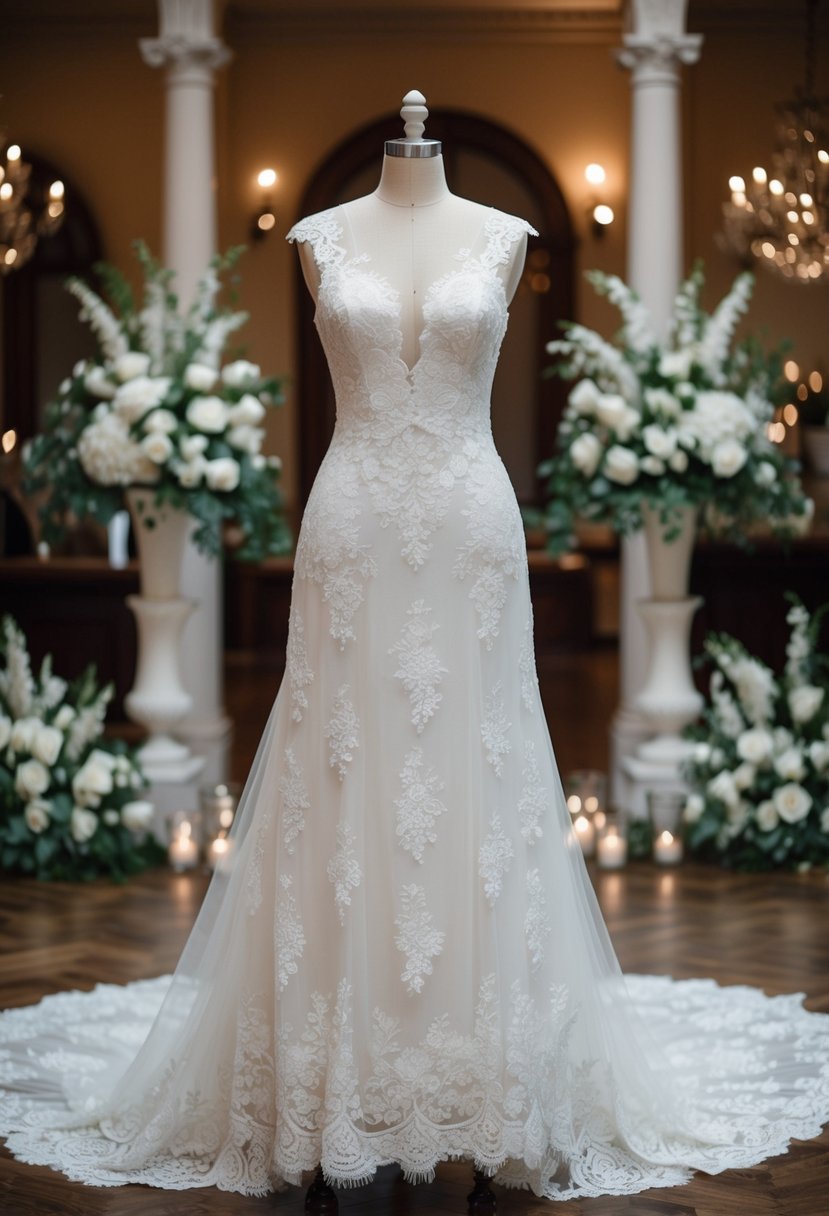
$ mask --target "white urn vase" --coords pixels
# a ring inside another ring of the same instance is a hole
[[[137,621],[138,653],[134,686],[124,700],[129,716],[148,731],[148,739],[138,752],[147,777],[153,782],[184,782],[196,775],[204,764],[204,758],[192,755],[187,746],[173,738],[174,727],[192,709],[192,697],[183,686],[180,669],[180,646],[182,630],[194,607],[193,601],[181,597],[181,574],[185,548],[195,525],[190,515],[167,504],[156,507],[153,490],[135,487],[128,490],[126,496],[136,538],[140,566],[141,594],[126,599]]]
[[[690,507],[682,508],[678,535],[671,541],[664,540],[665,527],[657,511],[647,505],[643,508],[644,528],[650,573],[651,595],[637,604],[648,633],[649,657],[645,682],[635,701],[635,706],[645,717],[656,736],[639,747],[638,755],[643,760],[678,768],[688,752],[688,745],[681,737],[681,732],[700,712],[703,699],[695,687],[691,668],[689,644],[692,618],[702,600],[688,596],[689,573],[696,527],[696,510]]]

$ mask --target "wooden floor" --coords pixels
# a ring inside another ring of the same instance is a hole
[[[738,876],[692,865],[664,873],[641,863],[619,874],[593,874],[600,900],[625,970],[689,976],[711,976],[723,983],[748,983],[772,992],[803,991],[809,1008],[829,1012],[829,875]],[[204,893],[205,878],[155,871],[118,888],[102,882],[89,888],[4,881],[0,887],[0,1008],[28,1004],[53,991],[158,975],[173,967]],[[608,1198],[553,1205],[519,1192],[499,1191],[500,1216],[798,1216],[829,1216],[829,1131],[757,1169],[695,1179],[689,1186],[618,1199]],[[303,1195],[297,1189],[261,1200],[206,1190],[172,1193],[137,1187],[94,1189],[70,1183],[51,1171],[19,1165],[0,1148],[0,1215],[5,1216],[232,1216],[270,1212],[301,1216]],[[562,773],[583,766],[607,768],[607,726],[617,698],[616,660],[612,650],[585,655],[540,657],[539,667],[542,694]],[[370,1186],[340,1192],[340,1213],[391,1216],[415,1213],[462,1216],[471,1179],[467,1165],[445,1165],[432,1185],[408,1186],[395,1168],[384,1169]],[[227,705],[237,725],[232,760],[235,777],[245,776],[282,674],[236,656],[227,669]]]

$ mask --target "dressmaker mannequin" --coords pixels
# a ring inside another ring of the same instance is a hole
[[[491,209],[451,194],[446,182],[440,141],[423,138],[428,112],[423,95],[414,90],[406,95],[401,111],[406,133],[403,138],[386,142],[380,183],[374,193],[346,203],[339,211],[347,226],[342,239],[354,254],[369,253],[371,266],[400,294],[403,338],[402,358],[411,369],[418,356],[419,336],[423,327],[422,307],[426,292],[435,281],[457,267],[456,256],[463,247],[474,248]],[[513,245],[510,264],[502,269],[506,296],[509,303],[518,284],[524,263],[527,235]],[[299,244],[301,264],[309,290],[316,301],[320,278],[310,243]]]
[[[380,182],[374,193],[344,204],[338,211],[347,228],[341,239],[352,255],[369,254],[370,265],[398,294],[401,302],[402,358],[411,369],[419,355],[419,339],[423,326],[422,306],[429,286],[457,267],[456,257],[462,248],[474,249],[492,209],[451,194],[446,182],[440,141],[423,138],[428,112],[423,94],[412,90],[403,99],[404,138],[386,141]],[[306,1195],[305,1209],[309,1216],[334,1216],[338,1209],[337,1197],[320,1168]],[[468,1197],[468,1216],[495,1216],[496,1200],[485,1174],[475,1169],[473,1190]],[[510,262],[501,269],[507,303],[511,300],[519,282],[525,259],[527,234],[512,245]],[[297,245],[305,281],[316,303],[321,280],[310,241]]]

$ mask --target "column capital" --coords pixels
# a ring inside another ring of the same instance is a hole
[[[140,48],[143,59],[151,67],[173,67],[181,70],[194,69],[206,72],[211,72],[225,65],[232,57],[232,53],[217,36],[193,38],[181,33],[177,33],[155,38],[140,39]]]
[[[635,83],[673,82],[678,78],[679,66],[695,64],[700,56],[703,38],[702,34],[675,34],[662,31],[650,34],[629,33],[623,36],[624,45],[615,52],[616,62],[632,71]]]

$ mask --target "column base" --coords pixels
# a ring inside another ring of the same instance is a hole
[[[629,799],[626,809],[632,818],[645,818],[647,814],[647,791],[688,793],[690,789],[681,776],[677,763],[669,760],[650,759],[643,757],[641,751],[637,755],[628,757],[623,763]],[[661,743],[660,739],[652,741],[656,744]]]

